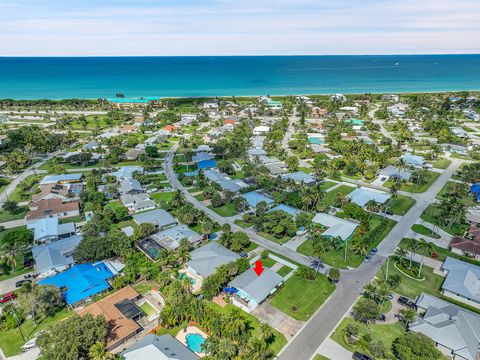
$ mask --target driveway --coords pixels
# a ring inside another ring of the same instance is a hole
[[[333,360],[352,360],[353,353],[344,348],[329,337],[322,343],[322,344],[318,350],[317,353],[326,357]]]
[[[267,323],[275,329],[284,334],[288,341],[299,331],[304,324],[304,322],[296,320],[287,315],[281,311],[275,308],[267,302],[260,305],[251,312],[251,314],[258,318],[262,323]]]

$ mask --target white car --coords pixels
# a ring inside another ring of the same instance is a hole
[[[24,352],[31,350],[36,347],[36,342],[37,338],[36,337],[28,341],[21,347],[21,351]]]

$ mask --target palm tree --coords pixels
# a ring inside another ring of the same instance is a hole
[[[418,242],[416,239],[408,238],[406,242],[407,242],[407,246],[410,251],[410,259],[409,268],[412,268],[412,265],[413,257],[418,249]]]
[[[400,173],[406,169],[407,167],[407,165],[403,158],[399,158],[396,163],[397,171],[397,177],[396,182],[398,182],[400,178]]]
[[[311,267],[315,269],[315,275],[317,275],[320,268],[324,269],[323,268],[325,267],[323,261],[319,258],[311,258],[310,261]]]
[[[407,250],[406,250],[402,248],[397,248],[394,253],[394,257],[393,255],[395,261],[400,263],[401,264],[404,262],[405,258],[406,257],[408,253]]]
[[[107,352],[106,352],[104,343],[98,341],[90,347],[89,352],[89,358],[93,360],[106,360],[107,358]]]
[[[434,247],[432,243],[430,242],[428,242],[421,238],[418,242],[418,249],[421,253],[421,260],[418,275],[420,278],[422,269],[424,258],[425,253],[429,252],[430,253],[433,251]]]
[[[245,332],[247,328],[247,324],[241,313],[240,309],[236,308],[232,308],[225,316],[225,327],[224,329],[228,336],[233,339],[239,339],[241,335]]]

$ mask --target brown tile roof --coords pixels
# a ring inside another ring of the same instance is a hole
[[[109,324],[109,329],[106,347],[110,348],[121,342],[125,339],[134,334],[141,328],[134,320],[126,318],[122,313],[115,305],[119,303],[123,300],[127,299],[132,301],[139,297],[139,293],[129,285],[100,300],[78,311],[79,315],[83,316],[88,313],[94,316],[103,315]]]
[[[64,203],[61,199],[52,198],[54,199],[45,199],[35,202],[31,202],[28,204],[31,210],[28,213],[26,219],[29,220],[46,217],[47,216],[59,214],[59,213],[75,211],[75,210],[79,211],[79,201],[67,202]]]
[[[57,195],[58,193],[58,198],[64,198],[68,197],[69,192],[66,188],[60,185],[53,183],[55,184],[48,184],[40,187],[41,191],[41,192],[32,196],[32,202],[36,202],[42,199],[46,196],[52,193]]]
[[[480,255],[480,241],[479,239],[473,240],[465,238],[459,237],[453,237],[449,245],[449,248],[456,248],[469,253],[473,254]]]

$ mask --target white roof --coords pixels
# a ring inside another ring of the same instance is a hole
[[[342,219],[328,214],[322,213],[317,213],[311,221],[329,228],[323,232],[322,235],[327,236],[335,237],[339,237],[343,240],[348,239],[353,233],[359,224],[351,221]]]
[[[270,129],[270,127],[262,125],[260,126],[258,126],[253,129],[254,134],[256,132],[268,132]]]
[[[383,191],[362,187],[356,189],[346,196],[352,201],[352,202],[362,207],[364,207],[368,202],[372,200],[380,204],[384,204],[391,196],[391,195]]]

